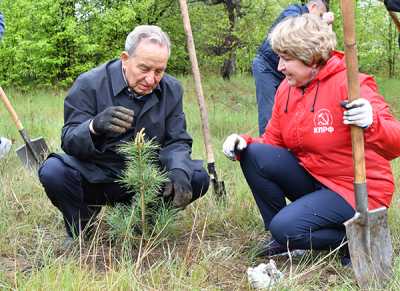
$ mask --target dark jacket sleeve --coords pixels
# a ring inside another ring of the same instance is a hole
[[[295,17],[303,14],[308,12],[308,10],[306,6],[296,5],[290,5],[280,13],[280,14],[274,21],[269,30],[268,34],[273,30],[275,26],[284,20],[288,17]]]
[[[5,25],[3,16],[1,12],[0,13],[0,40],[3,37],[5,29]]]
[[[96,154],[101,153],[95,148],[89,128],[89,124],[96,114],[96,100],[95,91],[85,87],[86,82],[84,81],[82,77],[79,77],[70,90],[64,102],[64,125],[62,131],[61,146],[65,153],[76,157],[76,158],[85,160],[90,158]]]
[[[295,5],[290,5],[283,11],[280,17],[281,21],[286,18],[289,17],[293,17],[298,16],[305,13],[305,11],[307,11],[303,6]]]
[[[182,99],[183,91],[181,86],[176,82],[175,85],[174,91],[177,96],[178,100],[170,112],[166,117],[165,128],[165,138],[164,143],[160,151],[160,156],[159,156],[161,164],[168,170],[175,169],[175,168],[182,169],[191,178],[196,162],[191,160],[191,155],[192,139],[186,130],[186,122],[185,115],[183,111]]]
[[[384,0],[384,3],[386,7],[389,11],[400,12],[400,0]]]

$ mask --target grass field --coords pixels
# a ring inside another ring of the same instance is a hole
[[[35,174],[24,170],[14,151],[22,142],[4,106],[0,106],[0,134],[13,140],[13,150],[0,164],[0,290],[16,289],[22,290],[250,290],[245,269],[265,261],[253,255],[254,245],[265,236],[261,219],[249,189],[244,180],[238,164],[230,161],[222,155],[221,146],[225,137],[232,132],[247,133],[253,135],[257,134],[255,91],[252,78],[248,76],[238,76],[228,82],[213,76],[204,76],[203,85],[209,112],[209,121],[213,139],[213,145],[219,177],[226,185],[228,196],[225,203],[218,203],[210,190],[204,198],[196,202],[179,214],[171,226],[163,233],[163,237],[153,241],[147,247],[148,252],[140,261],[136,260],[136,250],[132,251],[131,259],[121,255],[120,246],[110,243],[105,236],[81,244],[72,252],[63,252],[64,227],[61,215],[47,198]],[[352,271],[341,266],[336,253],[314,253],[291,260],[277,260],[277,267],[285,273],[285,279],[274,289],[279,290],[357,290]],[[15,89],[5,88],[31,137],[43,136],[52,151],[60,151],[60,132],[63,122],[63,105],[64,91],[50,91],[38,90],[22,92]],[[191,77],[180,77],[185,89],[185,110],[188,122],[188,129],[194,138],[193,158],[205,158],[199,113]],[[400,220],[398,190],[390,210],[390,224],[395,252],[394,259],[394,278],[386,290],[400,290],[400,260],[398,256],[400,248]],[[378,79],[381,89],[396,115],[400,118],[400,81]],[[397,187],[400,173],[399,163],[396,159],[393,163]],[[101,231],[107,209],[99,215],[99,230]]]

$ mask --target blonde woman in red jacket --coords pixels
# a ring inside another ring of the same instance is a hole
[[[360,98],[347,104],[348,97],[344,54],[334,50],[336,43],[335,35],[328,25],[312,15],[306,14],[301,16],[288,19],[276,26],[269,36],[273,49],[280,57],[278,69],[286,76],[277,91],[272,117],[263,135],[257,138],[244,135],[232,134],[224,141],[223,150],[226,156],[232,160],[239,159],[246,180],[250,187],[265,224],[265,228],[271,232],[272,240],[264,243],[262,254],[270,256],[285,253],[289,250],[298,249],[311,249],[320,250],[333,249],[341,245],[346,239],[343,223],[354,215],[353,169],[350,130],[349,124],[364,128],[369,210],[382,206],[389,207],[394,190],[390,161],[400,155],[400,124],[393,116],[383,98],[377,91],[377,85],[371,76],[360,74]],[[341,260],[344,265],[350,262],[348,256],[344,255]],[[292,202],[287,205],[285,198]]]

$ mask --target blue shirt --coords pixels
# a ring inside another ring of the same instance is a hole
[[[4,19],[2,14],[0,11],[0,39],[2,38],[4,33],[5,27]]]
[[[267,37],[266,37],[258,50],[258,54],[262,56],[271,66],[273,68],[277,69],[278,65],[279,59],[278,55],[273,51],[270,43],[268,39],[268,35],[277,24],[281,22],[288,17],[298,16],[309,12],[309,11],[306,5],[300,5],[297,4],[289,6],[276,18],[268,32]]]

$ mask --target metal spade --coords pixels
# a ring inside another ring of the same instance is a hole
[[[6,108],[10,114],[25,144],[17,148],[16,151],[17,154],[20,159],[25,167],[32,169],[37,169],[46,157],[48,152],[48,148],[45,140],[41,137],[31,140],[18,117],[18,116],[5,93],[0,86],[0,96]]]
[[[353,270],[359,286],[363,289],[367,289],[373,287],[383,288],[392,275],[392,253],[393,253],[387,219],[387,209],[384,207],[370,211],[368,209],[368,196],[366,182],[366,174],[364,152],[364,138],[363,129],[355,126],[351,126],[351,135],[353,151],[354,177],[354,185],[356,205],[356,213],[353,218],[345,222],[346,231]],[[349,102],[360,97],[360,92],[358,76],[358,67],[356,41],[355,33],[354,4],[355,0],[341,0],[341,6],[343,17],[343,22],[345,49],[349,95]]]

